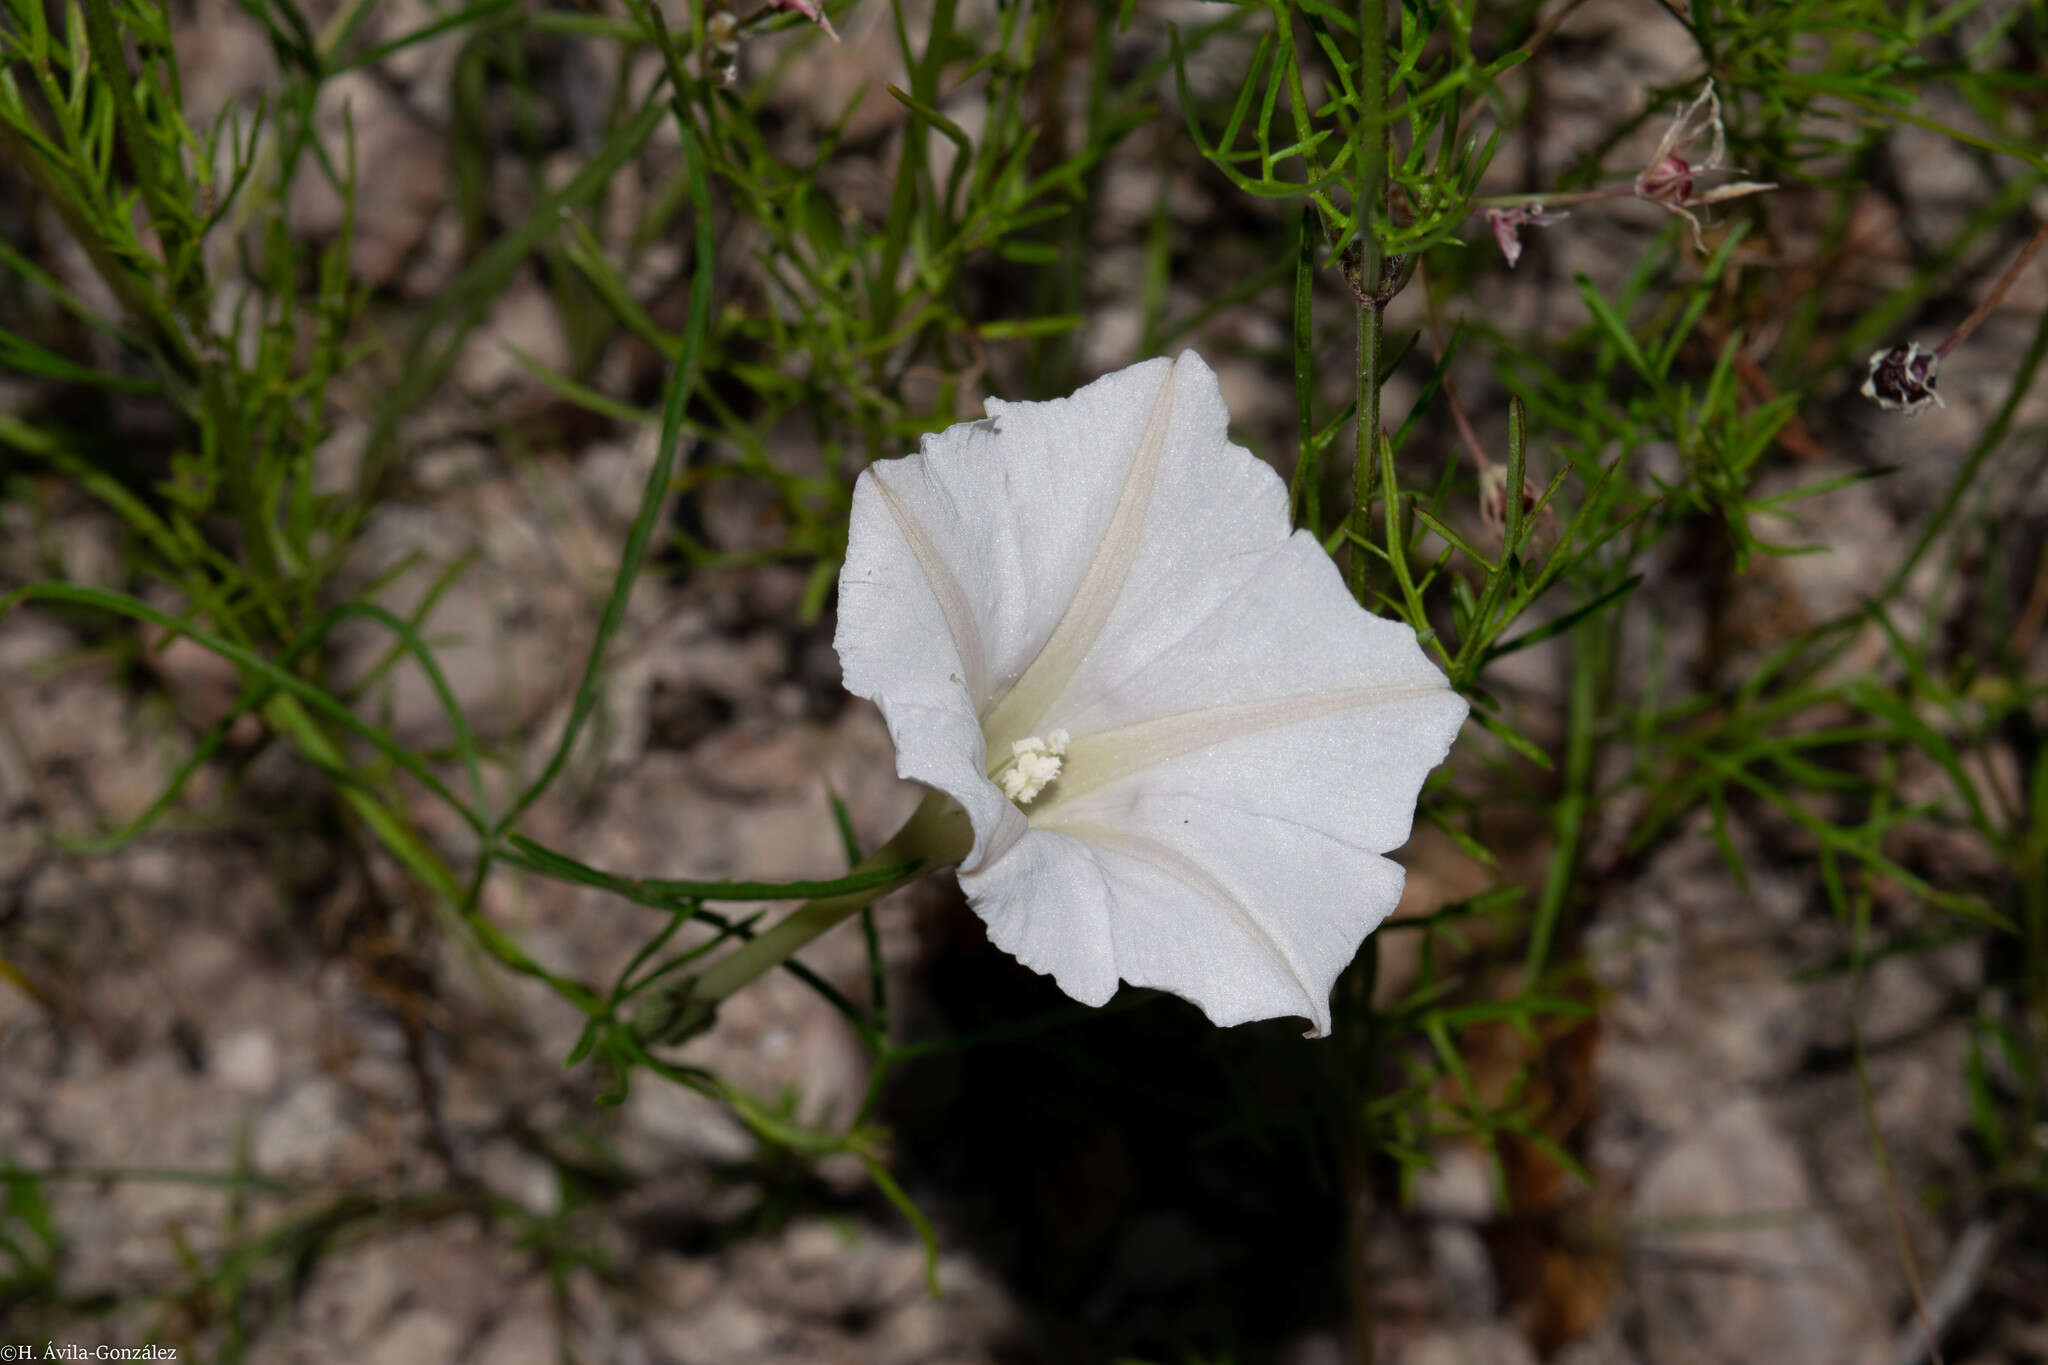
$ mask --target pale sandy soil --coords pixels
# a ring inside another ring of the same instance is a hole
[[[901,1071],[885,1109],[900,1178],[938,1225],[942,1298],[927,1294],[917,1237],[846,1158],[807,1167],[764,1151],[720,1105],[644,1077],[618,1110],[596,1105],[602,1076],[562,1065],[580,1020],[546,992],[482,965],[386,859],[344,828],[322,781],[275,750],[235,749],[239,786],[209,770],[163,829],[106,858],[53,848],[136,813],[234,694],[233,675],[189,647],[116,670],[105,622],[24,609],[0,623],[0,944],[45,998],[0,985],[0,1162],[70,1174],[46,1185],[62,1241],[61,1306],[26,1309],[0,1336],[134,1345],[152,1328],[205,1358],[322,1362],[948,1363],[1197,1358],[1335,1365],[1346,1356],[1339,1192],[1300,1140],[1299,1044],[1285,1028],[1218,1039],[1181,1005],[1162,1001]],[[1568,1365],[1843,1365],[1914,1360],[1906,1266],[1960,1302],[1954,1361],[2048,1360],[2048,1259],[2022,1242],[2028,1211],[1979,1200],[1961,1076],[1984,963],[1969,944],[1882,964],[1863,987],[1793,979],[1843,949],[1805,839],[1760,809],[1736,809],[1732,832],[1755,874],[1739,886],[1699,820],[1642,853],[1625,847],[1637,808],[1618,804],[1595,820],[1583,938],[1600,1017],[1537,1057],[1545,1122],[1596,1174],[1588,1191],[1539,1166],[1516,1174],[1523,1211],[1502,1215],[1476,1149],[1447,1143],[1404,1207],[1388,1196],[1363,1249],[1383,1365],[1514,1365],[1544,1349]],[[595,865],[648,876],[828,877],[841,868],[830,791],[872,845],[913,806],[876,713],[839,693],[829,620],[800,624],[801,566],[694,575],[664,560],[636,592],[590,750],[523,828]],[[427,623],[453,685],[488,744],[531,770],[561,718],[651,451],[652,435],[554,421],[562,439],[515,461],[476,413],[562,417],[501,348],[559,360],[567,346],[535,281],[505,296],[456,375],[457,395],[420,416],[407,488],[379,511],[345,581],[422,556],[383,600],[403,612],[452,558],[478,556]],[[1799,624],[1838,612],[1884,571],[2003,391],[1997,357],[2017,354],[2048,292],[2033,279],[1944,378],[1948,409],[1910,424],[1878,420],[1843,382],[1808,411],[1827,458],[1788,465],[1784,485],[1883,462],[1901,472],[1809,504],[1787,536],[1830,547],[1729,584],[1701,572],[1702,548],[1673,542],[1645,568],[1674,676],[1724,676]],[[444,284],[462,249],[438,142],[451,50],[431,43],[344,92],[367,163],[356,268],[397,315]],[[1057,993],[992,950],[950,886],[904,893],[881,911],[900,1031],[977,1028],[1059,1007]],[[818,1120],[852,1111],[866,1058],[834,1012],[784,976],[733,1001],[717,1032],[682,1055]],[[1552,167],[1629,91],[1685,72],[1690,52],[1656,6],[1599,0],[1574,14],[1548,76]],[[1633,205],[1541,235],[1517,272],[1483,271],[1469,306],[1535,334],[1577,325],[1573,271],[1614,279],[1660,220]],[[647,933],[647,912],[597,893],[506,873],[485,906],[537,956],[574,977],[613,972]],[[1247,444],[1285,451],[1293,418],[1278,292],[1202,331]],[[120,582],[123,548],[103,515],[49,485],[45,521],[18,503],[0,509],[0,588],[58,571],[76,583]],[[1108,168],[1088,363],[1120,364],[1137,326],[1130,290],[1154,181],[1140,141]],[[1248,209],[1218,178],[1189,166],[1176,188],[1179,308],[1230,282]],[[1896,161],[1918,233],[1940,242],[1992,189],[1978,164],[1903,131]],[[260,39],[212,3],[181,29],[195,101],[236,99],[269,59]],[[883,25],[865,9],[791,78],[793,118],[892,72]],[[1538,648],[1502,668],[1499,684],[1532,734],[1557,735],[1567,657]],[[1438,837],[1412,843],[1410,912],[1480,889],[1489,876]],[[370,703],[410,744],[444,744],[446,725],[419,675],[401,668]],[[261,1238],[238,1302],[184,1293],[188,1266]],[[822,941],[806,959],[850,993],[865,989],[857,934]],[[687,510],[726,544],[744,539],[753,505],[731,490]],[[1860,1105],[1848,1021],[1860,1007],[1889,1186]],[[862,105],[851,142],[881,156],[900,110],[885,98]],[[1499,430],[1501,393],[1476,366],[1460,378],[1480,426]],[[338,676],[360,675],[383,647],[372,632],[336,639]],[[1527,812],[1511,876],[1540,870],[1547,823]],[[1922,864],[1967,873],[1979,852],[1928,833]],[[240,1194],[175,1176],[241,1170],[281,1183]],[[298,209],[308,234],[332,230],[337,208],[309,189]],[[647,356],[621,351],[601,372],[620,386],[645,381]],[[1868,261],[1873,293],[1911,249],[1893,239]],[[463,829],[422,803],[427,832],[459,854]],[[1508,1073],[1528,1057],[1507,1040],[1474,1067]],[[1389,387],[1391,421],[1417,394],[1408,371]],[[855,157],[842,192],[874,194]],[[344,413],[335,458],[361,431]],[[1389,326],[1417,325],[1411,296]]]

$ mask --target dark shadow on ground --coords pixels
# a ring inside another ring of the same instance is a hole
[[[1333,1059],[1325,1046],[1305,1043],[1297,1020],[1218,1030],[1183,1001],[1128,989],[1101,1012],[1075,1006],[1051,983],[988,945],[976,918],[953,891],[929,914],[943,924],[905,1011],[912,1039],[1005,1033],[1034,1020],[1051,1026],[908,1063],[893,1077],[884,1115],[897,1136],[898,1174],[937,1221],[942,1245],[970,1250],[999,1274],[1036,1321],[1006,1357],[1017,1362],[1230,1360],[1244,1365],[1274,1358],[1282,1342],[1343,1319],[1341,1198],[1318,1075]]]

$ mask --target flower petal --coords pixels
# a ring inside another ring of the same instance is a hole
[[[1147,766],[1101,788],[1038,810],[1020,849],[1049,834],[1083,843],[1111,889],[1106,913],[1117,975],[1133,984],[1155,986],[1193,1000],[1219,1025],[1291,1013],[1305,1015],[1327,1031],[1329,990],[1363,938],[1397,906],[1402,871],[1381,855],[1407,840],[1421,782],[1447,751],[1467,711],[1463,699],[1440,687],[1334,710],[1273,729],[1254,731]],[[1004,859],[961,883],[985,918],[1010,884]],[[1074,959],[1097,948],[1076,938],[1062,944],[1064,958],[1033,964],[1058,976],[1086,974]]]
[[[1121,570],[1097,565],[1105,539],[1135,547],[1160,454],[1180,438],[1173,391],[1161,387],[1177,370],[1175,362],[1155,359],[1107,376],[1063,399],[1040,403],[988,402],[989,417],[927,437],[917,454],[872,465],[856,483],[836,638],[849,691],[878,701],[898,746],[898,774],[935,786],[960,800],[976,830],[968,869],[1008,848],[1022,831],[1022,816],[985,777],[984,729],[977,722],[971,757],[965,753],[963,719],[983,716],[1014,689],[1067,620],[1069,641],[1100,632],[1103,610],[1116,604]],[[898,724],[898,713],[914,703],[922,720],[940,709],[949,714],[946,740]],[[1031,731],[996,736],[998,752]],[[1070,610],[1078,600],[1097,603],[1093,617]],[[1214,379],[1195,361],[1213,393]]]
[[[1465,719],[1467,703],[1446,688],[1360,691],[1314,701],[1191,712],[1154,724],[1074,742],[1067,764],[1069,778],[1032,813],[1035,826],[1102,818],[1101,811],[1131,799],[1125,788],[1170,789],[1296,820],[1380,854],[1400,847],[1410,836],[1416,799],[1427,773],[1441,762]],[[1126,742],[1143,755],[1132,759],[1112,746]],[[1106,749],[1108,772],[1091,767]]]
[[[1215,393],[1215,382],[1196,357],[1185,372],[1176,360],[1159,382],[1136,447],[1128,455],[1113,512],[1092,553],[1086,570],[1052,631],[1021,674],[984,718],[984,728],[1000,742],[1045,728],[1042,723],[1100,639],[1107,624],[1123,600],[1132,567],[1155,527],[1154,495],[1163,469],[1187,444],[1174,424],[1177,375],[1187,372],[1198,397]],[[1089,448],[1085,439],[1072,447],[1084,451]]]
[[[1119,982],[1118,963],[1111,923],[1123,897],[1117,896],[1095,850],[1070,836],[1031,829],[1004,856],[960,872],[960,883],[994,944],[1031,969],[1050,975],[1065,994],[1086,1005],[1101,1006],[1114,995]]]
[[[1289,1015],[1308,1017],[1318,1036],[1329,1033],[1331,988],[1362,940],[1398,902],[1404,873],[1396,863],[1288,819],[1169,792],[1147,792],[1134,804],[1118,810],[1114,824],[1082,821],[1030,831],[1010,855],[961,880],[996,943],[1085,1003],[1103,1003],[1119,979],[1189,998],[1218,1026]]]
[[[1127,676],[1108,679],[1072,714],[1057,709],[1051,722],[1073,730],[1062,777],[1031,810],[1032,828],[1010,856],[960,878],[995,941],[1078,996],[1068,983],[1126,980],[1194,1000],[1219,1025],[1297,1013],[1327,1031],[1329,991],[1361,941],[1399,902],[1402,871],[1381,855],[1407,841],[1421,782],[1446,754],[1468,711],[1404,625],[1370,616],[1351,600],[1333,563],[1309,535],[1286,533],[1283,502],[1267,548],[1209,562],[1211,582],[1191,581],[1172,594],[1146,596],[1164,621]],[[1027,936],[1025,925],[1050,906],[1043,885],[1088,885],[1088,868],[1101,888],[1084,897],[1062,891],[1058,931]],[[1135,620],[1111,625],[1103,640],[1123,647],[1121,629],[1149,629]],[[1045,870],[1056,850],[1070,866]]]
[[[1014,684],[1050,638],[1087,573],[1113,514],[1171,361],[1146,361],[1098,380],[1066,398],[1040,403],[987,402],[988,417],[927,436],[915,455],[879,462],[864,473],[855,491],[856,520],[870,480],[886,476],[901,508],[916,522],[971,604],[986,651],[987,678],[974,699],[983,710]],[[863,527],[850,528],[849,544],[859,546]]]
[[[1071,731],[1078,745],[1102,732],[1214,707],[1370,691],[1407,692],[1418,687],[1448,694],[1446,679],[1424,654],[1409,626],[1364,612],[1350,596],[1334,563],[1309,532],[1289,532],[1285,488],[1271,468],[1236,447],[1223,448],[1238,457],[1219,470],[1186,470],[1175,482],[1208,482],[1208,509],[1160,507],[1161,519],[1176,513],[1199,539],[1142,556],[1103,640],[1045,723]]]
[[[1273,469],[1227,439],[1228,414],[1214,374],[1193,351],[1180,355],[1132,455],[1117,518],[1124,519],[1135,487],[1143,486],[1142,520],[1106,538],[1092,573],[1106,581],[1091,605],[1098,618],[1080,651],[1069,649],[1050,671],[1060,684],[1056,689],[1039,685],[1039,675],[1062,642],[1057,635],[1015,690],[1035,697],[1028,711],[1010,720],[999,709],[986,724],[992,744],[1052,726],[1082,733],[1068,718],[1083,718],[1088,729],[1179,709],[1155,704],[1136,675],[1165,651],[1181,644],[1204,672],[1223,666],[1222,653],[1236,643],[1219,639],[1205,627],[1212,613],[1268,568],[1267,558],[1290,537],[1286,489]],[[1328,562],[1310,537],[1306,547]],[[1270,689],[1256,689],[1241,696],[1270,695]]]
[[[965,867],[999,855],[1025,833],[1024,815],[986,778],[986,749],[971,682],[986,670],[977,611],[965,595],[928,526],[894,491],[895,470],[887,478],[870,468],[856,486],[850,522],[848,551],[841,575],[835,644],[849,692],[877,701],[895,743],[898,775],[941,790],[960,802],[975,830],[975,841]]]
[[[1760,182],[1739,181],[1726,184],[1693,195],[1685,202],[1690,206],[1710,205],[1736,198],[1772,190],[1778,187],[1775,182]]]
[[[1402,872],[1380,855],[1406,840],[1420,783],[1446,752],[1467,711],[1406,627],[1360,610],[1314,537],[1290,532],[1286,492],[1274,470],[1227,440],[1227,414],[1213,372],[1191,353],[1126,369],[1054,404],[989,404],[990,418],[929,437],[917,455],[871,467],[856,488],[837,639],[850,691],[879,701],[899,749],[898,771],[956,797],[976,832],[959,878],[995,942],[1088,1004],[1107,1000],[1121,979],[1186,995],[1220,1023],[1298,1013],[1328,1031],[1330,989],[1360,941],[1397,903]],[[987,777],[989,751],[1069,730],[1062,769],[1025,818]]]

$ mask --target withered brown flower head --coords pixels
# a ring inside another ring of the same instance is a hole
[[[1731,169],[1722,164],[1726,150],[1721,108],[1711,79],[1696,98],[1676,115],[1644,170],[1637,177],[1633,188],[1637,197],[1657,204],[1688,222],[1697,249],[1706,251],[1702,228],[1694,209],[1776,188],[1774,182],[1735,181],[1700,191],[1695,178],[1706,173]],[[1707,139],[1706,155],[1696,165],[1685,156],[1703,139]]]
[[[1939,354],[1921,347],[1917,342],[1906,342],[1872,354],[1869,363],[1869,372],[1860,391],[1886,409],[1913,414],[1944,404],[1935,387],[1940,361]]]

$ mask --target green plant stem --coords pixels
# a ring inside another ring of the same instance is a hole
[[[1477,196],[1468,201],[1474,212],[1491,208],[1541,207],[1582,204],[1630,197],[1635,194],[1634,184],[1629,183],[1582,191],[1564,191]]]
[[[288,187],[275,181],[281,160],[283,141],[269,138],[259,147],[246,179],[250,186],[259,188],[238,198],[230,216],[232,232],[237,235],[248,229],[261,207],[265,195],[283,195]],[[322,70],[317,80],[324,82],[329,75],[348,68],[332,65],[340,49],[356,32],[375,0],[349,0],[316,34],[314,55]],[[289,159],[296,160],[296,149]]]
[[[1377,303],[1362,302],[1358,310],[1356,404],[1357,416],[1351,532],[1361,544],[1369,536],[1377,459],[1376,444],[1381,427],[1380,372],[1383,364],[1384,328],[1383,311]],[[1363,602],[1365,594],[1367,556],[1354,549],[1349,558],[1352,594]]]
[[[901,883],[885,883],[852,892],[811,900],[697,975],[689,985],[689,1005],[693,1011],[708,1011],[752,981],[788,960],[794,953],[831,928],[858,913]],[[940,865],[959,861],[972,842],[965,815],[951,799],[935,793],[926,799],[895,836],[864,858],[853,871],[857,873],[917,860],[921,864],[915,876]]]
[[[1549,957],[1577,877],[1595,757],[1594,732],[1599,716],[1599,679],[1603,665],[1603,651],[1596,625],[1586,625],[1572,633],[1572,665],[1568,718],[1568,730],[1562,786],[1552,812],[1555,844],[1541,891],[1526,950],[1523,977],[1526,989],[1535,989],[1549,965]],[[1516,490],[1510,488],[1511,503]]]
[[[1353,130],[1355,159],[1359,177],[1354,203],[1356,240],[1362,253],[1361,274],[1369,291],[1380,285],[1384,260],[1374,225],[1383,205],[1387,165],[1385,126],[1387,46],[1385,0],[1359,0],[1358,19],[1361,32],[1358,116]]]
[[[189,409],[193,405],[200,365],[198,354],[179,319],[153,292],[141,286],[135,274],[115,252],[71,193],[68,184],[46,164],[26,138],[0,121],[0,161],[12,162],[37,186],[43,202],[53,208],[98,275],[134,322],[144,329],[144,340],[157,358],[172,396]]]
[[[1367,555],[1375,472],[1382,459],[1380,383],[1384,362],[1385,255],[1377,234],[1377,222],[1384,208],[1387,168],[1385,117],[1387,93],[1386,0],[1357,0],[1360,37],[1359,105],[1353,129],[1353,154],[1359,176],[1353,197],[1357,274],[1352,283],[1357,298],[1356,421],[1350,532],[1355,538],[1348,557],[1348,581],[1354,597],[1363,603],[1367,590]],[[1378,1211],[1371,1161],[1360,1156],[1347,1161],[1346,1198],[1349,1322],[1354,1357],[1363,1362],[1374,1361],[1376,1328],[1370,1278],[1364,1250]],[[1394,515],[1396,492],[1388,463],[1388,554],[1391,559],[1404,553]],[[1372,1014],[1370,993],[1365,996],[1367,1014]],[[1369,1150],[1369,1135],[1361,1135]]]
[[[586,987],[550,972],[476,911],[475,900],[443,858],[421,838],[405,817],[385,804],[372,790],[357,781],[338,781],[337,794],[345,806],[366,825],[383,847],[434,894],[433,907],[451,930],[466,926],[479,946],[511,971],[542,981],[588,1014],[599,1008],[596,998]],[[332,773],[350,772],[344,752],[319,721],[293,697],[282,693],[274,695],[260,708],[265,721],[274,731],[288,736],[308,758]],[[501,1006],[509,1007],[509,1002],[487,978],[486,985]]]
[[[2030,782],[2029,812],[2025,831],[2019,842],[2017,871],[2021,886],[2023,916],[2025,988],[2029,998],[2031,1020],[2027,1040],[2035,1063],[2021,1080],[2021,1110],[2026,1125],[2023,1131],[2033,1131],[2043,1118],[2043,1069],[2039,1063],[2048,1055],[2048,875],[2040,870],[2048,864],[2048,751],[2044,751],[2035,763]]]
[[[172,238],[190,204],[163,183],[159,173],[163,167],[148,136],[148,125],[136,95],[118,25],[107,0],[87,0],[82,7],[85,29],[97,73],[103,77],[113,106],[115,130],[128,157],[130,170],[140,187],[151,225],[163,236],[167,275],[182,243]],[[174,294],[179,282],[172,280]]]
[[[1386,145],[1383,122],[1386,102],[1386,0],[1359,0],[1360,68],[1358,75],[1359,109],[1354,131],[1354,153],[1360,176],[1354,196],[1354,242],[1359,255],[1355,287],[1359,295],[1357,358],[1357,407],[1351,531],[1361,545],[1370,534],[1376,447],[1380,429],[1380,375],[1383,364],[1384,326],[1380,293],[1385,283],[1385,259],[1375,228],[1385,195]],[[1350,585],[1356,598],[1365,599],[1366,555],[1354,549],[1349,558]]]
[[[903,152],[884,232],[880,262],[872,282],[872,315],[875,334],[885,334],[895,325],[901,303],[902,263],[905,252],[912,248],[919,203],[919,181],[928,169],[929,124],[914,117],[906,126]],[[914,59],[901,8],[894,9],[903,59],[908,66],[912,98],[928,109],[940,104],[939,80],[946,60],[957,0],[938,0],[932,9],[925,50]],[[876,373],[882,373],[883,356],[875,358]]]
[[[337,784],[342,801],[369,826],[380,842],[428,887],[453,905],[463,901],[462,884],[441,858],[419,840],[412,830],[365,787],[348,781]],[[310,760],[332,772],[349,772],[350,766],[338,744],[295,698],[281,693],[273,695],[261,708],[265,722],[274,730],[289,737]]]

